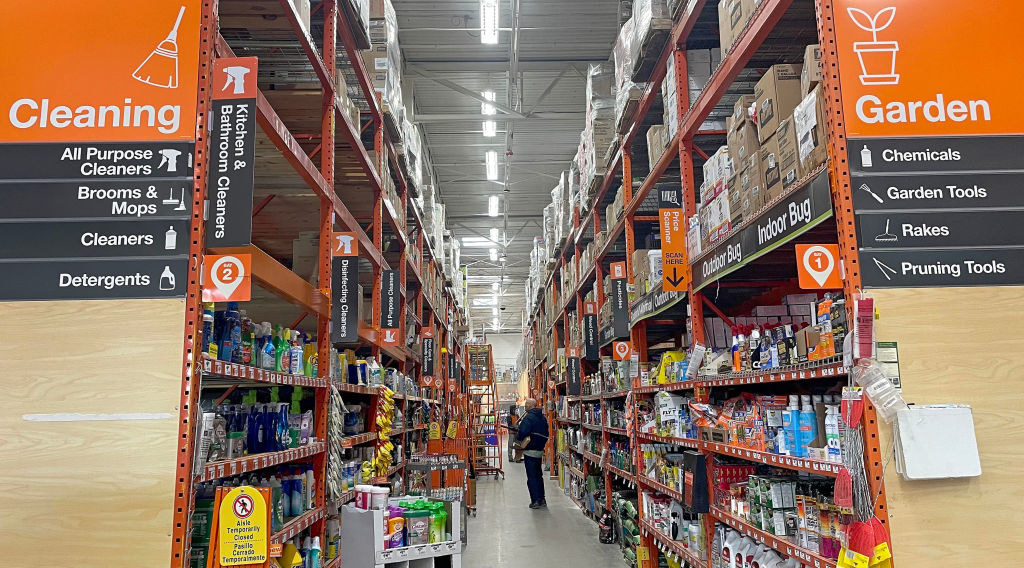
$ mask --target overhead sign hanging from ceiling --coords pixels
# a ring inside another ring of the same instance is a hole
[[[980,6],[953,0],[937,0],[926,5],[890,0],[834,0],[838,58],[851,170],[851,183],[858,233],[862,282],[865,287],[908,287],[1024,284],[1024,241],[1015,229],[1023,220],[1024,194],[1017,190],[1024,182],[1024,113],[1019,112],[1019,89],[986,63],[998,57],[1000,70],[1024,67],[1024,55],[1009,34],[992,32],[1024,17],[1024,5],[1018,2],[996,2]],[[949,37],[971,38],[969,42],[950,42]]]
[[[196,125],[200,16],[200,3],[196,0],[137,2],[126,0],[84,1],[66,5],[57,10],[47,3],[25,2],[8,5],[0,29],[0,77],[18,78],[0,92],[0,178],[0,234],[17,233],[20,250],[0,253],[3,262],[0,300],[92,299],[182,297],[186,293],[188,238],[193,199],[193,156]],[[131,24],[111,33],[110,14],[130,15]]]

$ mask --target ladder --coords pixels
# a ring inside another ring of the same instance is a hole
[[[496,389],[496,381],[491,345],[467,345],[467,356],[469,407],[469,433],[473,466],[477,478],[493,474],[495,479],[504,478],[502,449],[499,430],[499,407]]]

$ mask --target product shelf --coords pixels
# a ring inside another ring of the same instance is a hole
[[[623,480],[627,481],[633,484],[636,484],[636,477],[632,474],[616,467],[610,465],[606,465],[605,470],[610,474],[617,476]]]
[[[602,425],[597,425],[591,424],[584,422],[580,422],[580,425],[585,429],[596,431],[602,431],[603,429]]]
[[[302,515],[293,519],[284,525],[282,530],[272,535],[270,541],[273,544],[279,544],[291,539],[300,534],[317,522],[325,518],[326,514],[325,507],[322,506],[308,511]]]
[[[606,400],[610,399],[623,398],[627,396],[631,391],[629,388],[624,390],[616,391],[615,392],[605,393],[600,395],[601,399]]]
[[[602,396],[601,394],[593,394],[589,395],[581,395],[579,398],[580,401],[594,401],[599,400],[603,397]]]
[[[629,432],[626,429],[606,426],[602,430],[611,434],[623,436],[629,436]]]
[[[689,565],[695,567],[707,567],[707,562],[700,560],[695,556],[680,542],[672,540],[669,536],[656,529],[645,519],[640,518],[640,525],[643,532],[651,535],[660,544],[659,548],[664,547],[662,550],[675,555],[683,559]]]
[[[785,540],[757,528],[717,507],[712,506],[710,513],[713,518],[729,526],[743,534],[785,555],[795,558],[805,566],[812,568],[836,568],[836,562],[825,558],[804,548],[795,545]]]
[[[581,479],[585,479],[585,474],[584,476],[583,472],[568,464],[566,464],[566,469],[576,476]]]
[[[195,482],[205,482],[243,474],[248,472],[311,458],[324,452],[326,447],[324,442],[317,441],[302,447],[292,448],[277,452],[271,452],[249,455],[233,459],[207,463],[203,465],[200,472],[195,478]]]
[[[585,450],[581,453],[585,459],[595,464],[596,465],[600,465],[600,457],[593,453]]]
[[[681,492],[666,485],[643,475],[638,475],[636,478],[639,484],[671,497],[681,502],[685,502],[685,498]]]
[[[348,448],[364,444],[375,441],[379,438],[379,434],[376,432],[366,432],[364,433],[344,437],[340,439],[339,442],[342,446]]]
[[[639,432],[636,437],[641,440],[658,443],[669,444],[696,449],[699,445],[699,441],[695,439],[669,436],[662,436],[650,433]]]
[[[373,478],[372,484],[382,484],[387,483],[391,476],[404,469],[407,461],[402,461],[389,467],[387,474],[384,476],[380,476]]]
[[[340,553],[337,557],[327,562],[324,566],[324,568],[341,568],[341,558]]]
[[[807,380],[812,379],[845,376],[849,369],[842,363],[842,356],[836,356],[820,361],[814,361],[798,365],[772,369],[767,372],[745,372],[701,377],[698,382],[705,387],[716,387],[750,385]]]
[[[412,432],[429,428],[429,424],[424,424],[415,426],[404,428],[393,429],[390,435],[392,437],[402,435],[408,432]]]
[[[679,381],[681,382],[667,383],[654,385],[640,386],[635,388],[634,391],[637,394],[646,394],[664,391],[668,392],[686,390],[691,390],[698,386],[696,381]]]
[[[227,386],[247,382],[286,385],[319,388],[324,388],[327,384],[327,379],[290,374],[267,370],[248,365],[232,363],[214,359],[208,355],[203,354],[202,365],[204,377],[217,378],[216,382],[204,380],[203,387],[216,386]]]
[[[345,393],[360,394],[370,396],[376,396],[380,394],[379,386],[371,386],[345,383],[335,380],[334,385],[339,391]]]
[[[712,442],[700,441],[699,449],[706,452],[729,456],[749,461],[758,462],[766,465],[824,476],[835,477],[844,466],[840,463],[829,462],[807,458],[792,457]]]

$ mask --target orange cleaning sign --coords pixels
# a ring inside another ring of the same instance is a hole
[[[833,0],[841,84],[847,133],[851,137],[882,137],[1013,134],[1024,134],[1024,114],[1019,111],[1019,84],[1008,79],[1007,71],[1024,66],[1024,51],[1020,50],[1012,31],[1015,22],[1024,21],[1024,2],[971,3],[960,0],[934,0],[927,2],[904,0]]]
[[[0,142],[126,141],[153,140],[191,140],[195,138],[201,4],[196,0],[103,0],[61,3],[58,9],[46,2],[9,2],[0,21],[0,76],[11,79],[0,93]]]

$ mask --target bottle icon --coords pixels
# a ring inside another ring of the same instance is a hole
[[[172,225],[165,234],[165,250],[172,250],[176,249],[176,244],[177,234]]]
[[[865,145],[861,151],[861,161],[862,167],[866,168],[870,168],[873,166],[872,153],[870,149]]]
[[[170,291],[175,289],[175,277],[168,265],[166,265],[160,277],[159,285],[159,289],[163,291]]]

